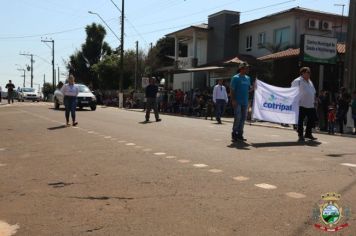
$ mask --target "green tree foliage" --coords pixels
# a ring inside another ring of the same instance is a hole
[[[174,56],[174,39],[172,38],[164,37],[160,39],[159,39],[156,44],[149,52],[146,58],[145,63],[145,74],[148,75],[154,75],[156,70],[162,67],[169,66],[173,64],[173,59],[170,59],[166,56]]]
[[[104,38],[106,34],[105,28],[99,24],[99,25],[94,23],[87,26],[85,30],[87,35],[85,43],[81,45],[81,50],[77,50],[74,54],[70,56],[69,61],[67,66],[70,72],[76,77],[77,81],[91,86],[94,88],[98,88],[99,86],[98,76],[92,68],[95,64],[99,63],[104,56],[112,54],[112,50],[108,44],[104,42]]]
[[[42,90],[43,93],[46,98],[49,94],[53,94],[54,93],[53,86],[51,83],[44,83]]]

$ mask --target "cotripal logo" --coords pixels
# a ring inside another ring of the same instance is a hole
[[[266,110],[271,110],[277,112],[279,112],[288,113],[293,111],[293,106],[291,103],[289,98],[281,97],[277,97],[277,96],[273,94],[268,94],[270,95],[264,96],[265,103],[264,101],[263,106],[263,108]]]

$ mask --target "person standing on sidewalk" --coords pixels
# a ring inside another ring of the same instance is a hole
[[[146,88],[145,90],[146,98],[146,109],[145,122],[149,122],[151,109],[153,109],[155,114],[156,122],[160,122],[161,120],[159,117],[157,103],[157,99],[158,87],[155,83],[155,78],[150,78],[149,80],[149,84]]]
[[[75,84],[75,79],[73,75],[69,75],[68,82],[68,83],[62,86],[61,91],[62,92],[64,96],[65,114],[66,122],[66,126],[70,126],[69,121],[69,115],[71,114],[72,121],[72,125],[75,126],[79,123],[76,120],[76,116],[77,96],[79,93],[79,89]]]
[[[315,104],[315,97],[316,91],[310,77],[311,72],[309,67],[302,67],[300,70],[300,76],[292,82],[292,87],[299,87],[299,109],[298,128],[297,128],[299,140],[297,141],[304,141],[306,137],[311,140],[317,140],[312,134],[312,129],[315,124],[316,115]],[[305,134],[303,137],[304,130],[304,126],[303,126],[305,117],[307,118],[307,122]]]
[[[213,94],[213,101],[215,105],[216,111],[216,119],[219,124],[222,124],[221,120],[221,116],[222,116],[226,105],[228,102],[228,98],[225,86],[223,84],[223,80],[219,79],[221,80],[218,80],[218,84],[214,87]]]
[[[12,82],[10,79],[8,85],[7,83],[5,88],[9,89],[8,90],[8,95],[7,93],[8,100],[8,104],[10,104],[10,100],[13,104],[14,102],[14,92],[15,86]]]
[[[353,134],[356,135],[356,90],[355,90],[352,95],[352,101],[351,106],[352,112],[352,116],[354,123],[354,128],[355,130]]]
[[[249,92],[251,88],[251,81],[249,76],[247,75],[249,71],[249,65],[244,62],[239,65],[239,73],[232,77],[230,88],[231,88],[231,98],[232,104],[234,111],[234,121],[232,131],[232,142],[239,141],[246,141],[243,135],[244,124],[247,116],[248,108]]]

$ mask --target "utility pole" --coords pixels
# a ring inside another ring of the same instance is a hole
[[[346,45],[345,71],[345,76],[344,85],[348,90],[352,92],[356,89],[356,77],[355,73],[356,69],[356,0],[350,0],[349,8],[349,12],[348,33]]]
[[[123,88],[124,70],[123,66],[124,62],[124,16],[125,18],[124,11],[124,5],[125,1],[124,0],[120,0],[122,1],[121,14],[121,37],[120,54],[120,74],[119,89],[122,94]]]
[[[24,69],[16,69],[19,71],[23,71],[23,75],[22,76],[20,76],[24,78],[23,83],[23,87],[27,87],[25,86],[25,82],[26,74],[25,76],[26,70]]]
[[[33,54],[21,53],[19,54],[25,56],[30,56],[31,60],[30,58],[31,62],[31,88],[33,88],[33,62],[34,64],[33,56],[34,56]]]
[[[43,80],[43,87],[46,82],[46,78],[45,80],[46,75],[44,73]]]
[[[58,70],[57,73],[58,73],[57,80],[59,84],[60,78],[60,69],[58,65]]]
[[[140,42],[136,41],[136,57],[135,72],[135,91],[137,91],[138,73],[139,63],[139,56],[138,47],[139,43]]]
[[[41,42],[51,42],[52,44],[52,74],[53,92],[55,89],[55,85],[56,87],[55,82],[55,54],[54,45],[54,41],[53,39],[49,40],[45,39],[47,40],[41,40]]]

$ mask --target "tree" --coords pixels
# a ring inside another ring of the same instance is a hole
[[[92,68],[95,64],[99,63],[104,56],[112,54],[112,49],[104,40],[106,33],[105,29],[102,25],[92,24],[87,26],[85,30],[87,35],[85,43],[81,45],[81,50],[77,50],[74,54],[70,56],[69,61],[67,67],[72,74],[76,77],[78,81],[91,86],[93,88],[99,88],[98,80],[98,76]]]

